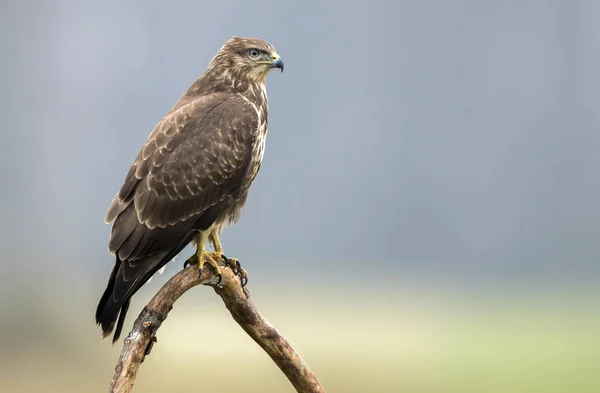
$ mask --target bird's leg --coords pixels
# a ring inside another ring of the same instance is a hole
[[[221,254],[213,253],[206,251],[206,247],[207,235],[205,232],[201,232],[195,240],[197,248],[196,253],[191,256],[184,264],[184,268],[188,265],[193,265],[198,264],[198,266],[200,275],[205,264],[208,264],[214,271],[215,275],[219,276],[219,283],[222,274],[217,262],[218,259],[221,258]]]
[[[213,245],[214,250],[216,253],[223,254],[224,252],[218,235],[215,231],[211,231],[210,238],[211,241]]]
[[[240,279],[242,286],[245,286],[247,282],[247,272],[242,268],[238,259],[234,258],[229,258],[225,256],[220,240],[218,232],[214,229],[210,234],[210,239],[213,245],[216,254],[218,254],[224,261],[226,267],[230,266],[234,273],[240,276]]]

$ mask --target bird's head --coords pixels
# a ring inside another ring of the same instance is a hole
[[[272,45],[262,39],[242,37],[233,37],[224,44],[212,60],[209,66],[209,70],[216,72],[223,72],[228,77],[247,79],[259,83],[264,83],[270,70],[274,68],[279,68],[283,73],[284,65],[283,61]]]

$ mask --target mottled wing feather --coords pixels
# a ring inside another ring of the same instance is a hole
[[[137,220],[149,229],[166,228],[201,214],[212,206],[223,200],[240,187],[251,159],[252,145],[256,139],[258,130],[258,114],[252,105],[238,95],[214,94],[186,103],[178,108],[174,108],[155,128],[131,168],[107,215],[107,220],[112,221],[132,203],[137,214]],[[142,255],[146,245],[128,244],[128,238],[135,235],[136,226],[130,223],[120,230],[115,222],[108,247],[113,252],[122,247],[128,248],[123,253],[124,258]],[[140,232],[138,241],[144,239]]]
[[[222,102],[191,121],[176,136],[185,135],[181,142],[158,150],[145,161],[150,162],[147,177],[137,189],[134,198],[138,218],[150,228],[168,226],[187,219],[202,212],[230,195],[236,189],[240,187],[251,159],[251,145],[256,137],[258,126],[257,114],[252,106],[239,97],[234,97]],[[188,128],[192,134],[188,136]]]

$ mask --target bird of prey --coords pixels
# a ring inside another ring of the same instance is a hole
[[[109,242],[109,251],[115,255],[115,264],[96,310],[96,323],[101,326],[104,339],[114,331],[113,344],[119,338],[131,297],[158,271],[192,241],[198,249],[186,263],[197,264],[200,270],[206,264],[212,267],[217,275],[221,274],[217,261],[226,258],[218,236],[225,225],[237,222],[248,195],[249,189],[259,170],[264,154],[268,125],[268,107],[266,89],[266,76],[272,68],[284,69],[284,63],[272,45],[258,38],[233,37],[224,44],[210,62],[206,70],[192,85],[152,131],[132,165],[120,189],[109,208],[105,219],[107,223],[113,222]],[[207,252],[206,244],[210,240],[215,252]],[[245,280],[246,272],[239,268],[240,280]]]

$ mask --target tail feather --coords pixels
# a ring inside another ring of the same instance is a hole
[[[215,218],[214,213],[206,214],[164,228],[158,227],[152,229],[139,222],[135,208],[133,204],[129,204],[123,210],[119,212],[111,231],[111,237],[109,241],[109,250],[115,253],[115,264],[109,278],[107,286],[98,304],[95,315],[96,323],[101,326],[104,338],[109,337],[114,329],[113,343],[119,339],[130,303],[131,298],[153,275],[170,261],[188,244],[199,230],[204,229],[203,225],[211,223]]]
[[[110,277],[107,287],[98,304],[96,311],[96,323],[101,326],[103,339],[108,338],[114,332],[112,342],[115,343],[120,337],[130,303],[131,298],[148,280],[152,275],[166,264],[171,259],[167,258],[170,252],[164,252],[143,258],[133,265],[116,257],[116,262]],[[125,267],[128,271],[127,278],[125,275]]]
[[[120,309],[119,316],[116,326],[112,341],[113,344],[118,340],[121,334],[125,319],[130,303],[131,298],[128,298],[121,307]]]
[[[118,320],[117,328],[112,341],[114,344],[119,338],[130,301],[130,299],[127,299],[123,302],[119,301],[115,301],[114,293],[115,285],[117,281],[117,276],[122,265],[122,262],[117,256],[115,265],[112,271],[106,288],[98,304],[95,315],[96,323],[101,326],[103,339],[108,338],[114,330],[115,324]]]
[[[115,284],[115,279],[118,271],[121,265],[120,259],[117,256],[115,265],[110,275],[107,286],[98,304],[95,315],[96,323],[101,326],[103,333],[103,339],[107,337],[112,331],[119,312],[119,307],[115,308],[112,301],[108,302],[112,296]]]
[[[106,288],[98,304],[95,316],[97,324],[101,326],[103,338],[107,338],[114,331],[112,342],[114,343],[119,339],[130,303],[131,297],[158,271],[170,261],[189,243],[194,235],[193,230],[176,246],[170,250],[149,255],[135,261],[121,260],[117,253],[115,265],[112,271]]]

